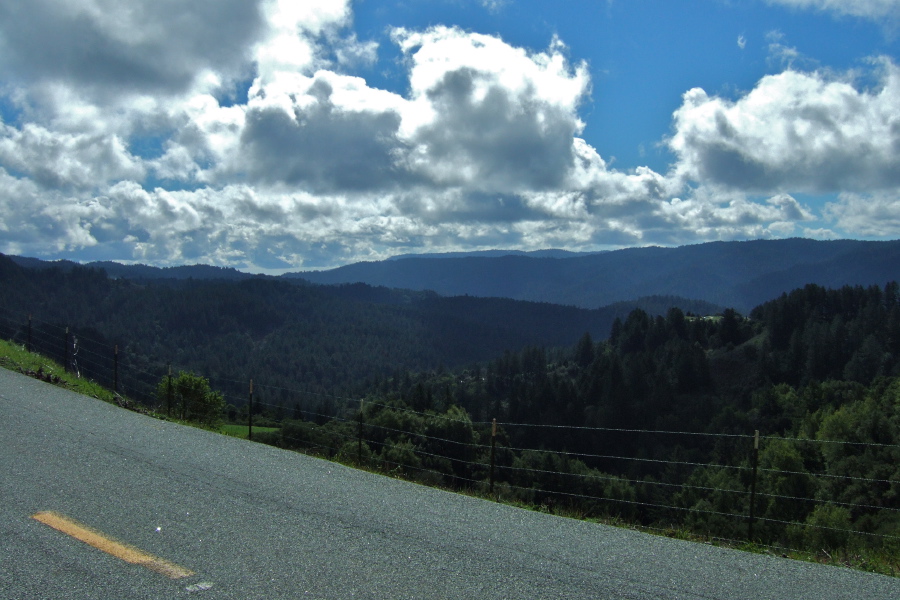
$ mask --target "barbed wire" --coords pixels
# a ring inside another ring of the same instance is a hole
[[[510,485],[511,488],[536,493],[555,495],[607,502],[611,502],[622,503],[630,505],[669,510],[670,509],[681,511],[715,515],[741,519],[747,519],[746,515],[686,507],[672,506],[619,498],[602,497],[555,490],[547,490],[535,488],[527,488],[520,486]]]
[[[875,479],[855,476],[823,473],[815,473],[784,470],[765,468],[760,467],[758,470],[761,472],[785,474],[810,477],[837,479],[846,479],[871,483],[887,483],[889,484],[900,483],[898,480],[893,480]]]
[[[571,457],[611,460],[618,460],[638,462],[679,465],[686,466],[711,467],[747,471],[753,470],[749,467],[732,465],[727,465],[681,461],[670,461],[659,459],[655,459],[595,454],[567,452],[555,452],[544,449],[534,449],[524,448],[504,447],[504,449],[511,450],[517,452],[529,452],[555,454],[562,454]]]
[[[900,536],[896,536],[856,530],[834,527],[812,523],[789,521],[776,519],[765,517],[756,517],[760,521],[776,523],[784,525],[811,528],[867,536],[893,540],[900,540]]]
[[[467,447],[485,449],[489,449],[491,446],[469,442],[465,442],[430,436],[423,433],[410,432],[373,424],[365,422],[364,427],[372,429],[377,429],[418,437],[424,438],[428,440],[432,440],[450,443]]]
[[[684,432],[660,430],[633,429],[621,428],[595,427],[560,425],[512,423],[498,422],[497,425],[509,428],[513,427],[534,428],[559,429],[586,431],[650,434],[677,435],[715,437],[738,438],[753,440],[754,436],[745,434],[710,433],[696,432]]]

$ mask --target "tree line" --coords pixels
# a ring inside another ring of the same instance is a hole
[[[730,309],[714,317],[687,314],[676,308],[656,318],[639,309],[614,322],[608,339],[597,341],[588,333],[569,349],[531,347],[461,369],[414,372],[402,370],[373,382],[361,410],[354,404],[329,421],[321,413],[282,419],[280,432],[269,434],[268,442],[290,448],[308,448],[408,473],[431,483],[484,489],[489,478],[491,420],[501,422],[495,459],[498,490],[513,500],[566,507],[580,514],[614,516],[651,526],[679,525],[700,533],[734,539],[747,536],[753,471],[753,432],[761,431],[754,536],[757,541],[822,550],[854,546],[896,549],[900,512],[900,311],[896,282],[882,287],[846,287],[833,291],[812,284],[759,306],[745,317]],[[362,427],[364,445],[356,441]]]

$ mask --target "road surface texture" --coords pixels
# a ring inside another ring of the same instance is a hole
[[[620,599],[900,599],[900,579],[717,548],[531,512],[387,478],[266,446],[149,418],[0,368],[0,599],[162,598],[301,599],[499,598]],[[156,563],[128,558],[133,555],[155,557]]]

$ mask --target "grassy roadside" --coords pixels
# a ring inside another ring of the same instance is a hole
[[[844,567],[896,577],[900,571],[900,556],[885,552],[863,551],[857,552],[848,550],[833,554],[765,546],[738,540],[728,540],[700,535],[675,525],[668,528],[655,528],[639,526],[615,517],[609,517],[601,519],[587,518],[577,512],[560,507],[553,508],[531,505],[505,498],[500,494],[481,493],[476,490],[453,490],[449,491],[505,504],[523,509],[554,514],[561,517],[577,519],[687,541],[821,564]],[[79,378],[65,371],[61,365],[43,356],[26,351],[23,347],[0,339],[0,367],[28,375],[87,396],[125,407],[130,403],[120,401],[113,392],[91,381]],[[321,456],[310,451],[305,453],[369,472],[419,483],[415,478],[401,476],[395,471],[387,472],[376,466],[358,463],[353,458]],[[212,430],[226,435],[247,439],[247,425],[226,424]],[[198,427],[197,423],[185,422],[148,411],[142,411],[151,416]],[[278,432],[278,427],[254,427],[255,432]]]
[[[241,424],[224,424],[219,427],[219,431],[223,434],[244,439],[247,439],[248,435],[248,426]],[[277,427],[261,427],[253,426],[253,432],[276,432],[281,429]]]
[[[61,386],[81,394],[115,404],[115,393],[89,380],[78,378],[73,374],[67,373],[61,365],[43,356],[26,351],[22,346],[16,345],[4,340],[0,340],[0,366],[18,372]]]

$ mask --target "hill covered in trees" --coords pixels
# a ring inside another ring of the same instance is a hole
[[[110,277],[150,283],[168,280],[217,280],[236,281],[265,278],[329,285],[363,283],[376,287],[434,292],[442,296],[475,296],[551,303],[593,309],[649,297],[679,297],[683,310],[694,310],[686,305],[686,299],[745,312],[762,303],[810,283],[834,289],[847,285],[881,285],[900,274],[900,241],[877,242],[852,240],[821,241],[801,239],[736,242],[715,242],[674,248],[650,247],[591,253],[577,253],[555,250],[530,252],[498,251],[397,256],[383,261],[357,263],[330,270],[289,273],[276,278],[252,275],[228,268],[199,265],[162,268],[97,261],[83,266],[104,270]],[[68,271],[82,266],[67,260],[49,262],[27,257],[10,257],[15,263],[32,270],[50,269]]]
[[[326,271],[294,274],[311,282],[331,284],[354,282],[418,290],[432,290],[443,295],[471,295],[548,302],[592,308],[651,295],[669,295],[700,300],[746,312],[761,303],[809,283],[835,288],[847,285],[881,285],[900,274],[900,241],[876,242],[850,240],[820,241],[804,239],[717,242],[674,248],[652,247],[627,249],[583,255],[512,254],[501,256],[479,254],[418,256],[375,262],[358,263]]]
[[[362,394],[367,383],[400,370],[418,371],[486,361],[506,351],[536,345],[551,347],[568,346],[586,331],[599,338],[606,335],[613,320],[639,305],[659,312],[679,303],[703,312],[721,310],[705,303],[662,296],[596,310],[495,298],[442,297],[432,292],[415,292],[374,287],[363,284],[324,286],[271,278],[211,279],[142,278],[135,280],[110,278],[104,270],[72,265],[25,268],[0,255],[0,325],[3,337],[23,340],[29,313],[42,324],[35,333],[35,343],[59,355],[63,329],[70,326],[85,354],[109,356],[114,344],[120,347],[123,367],[131,366],[159,377],[170,362],[175,368],[194,370],[216,381],[246,382],[251,378],[275,387],[341,395]],[[89,376],[98,377],[83,359],[82,364]]]
[[[656,527],[682,526],[697,533],[737,540],[748,536],[748,515],[756,514],[753,540],[818,551],[875,549],[895,558],[900,536],[900,293],[894,282],[883,286],[826,289],[812,284],[763,304],[744,317],[729,309],[716,318],[689,317],[677,307],[656,318],[639,309],[614,322],[610,338],[597,342],[587,333],[569,350],[551,350],[538,347],[507,353],[485,364],[451,372],[425,372],[384,379],[371,389],[361,412],[356,406],[331,422],[318,416],[282,421],[280,434],[270,434],[267,441],[287,447],[316,449],[396,470],[435,484],[487,489],[489,477],[503,496],[548,507],[560,504],[579,514],[612,516]],[[491,468],[492,423],[498,421],[496,468]],[[758,456],[753,452],[754,431],[762,433]]]

